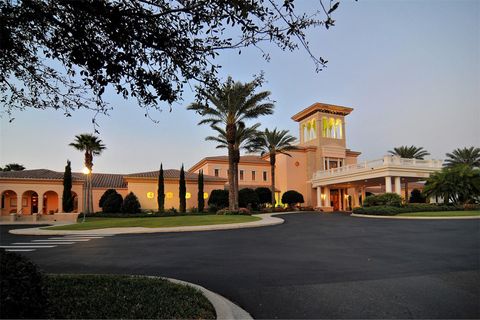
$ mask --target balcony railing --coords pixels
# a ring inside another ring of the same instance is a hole
[[[397,156],[388,155],[380,159],[366,161],[322,171],[318,171],[315,173],[313,178],[316,179],[328,177],[337,175],[357,172],[379,168],[383,167],[392,166],[410,168],[441,168],[444,160],[433,160],[435,159],[423,160],[415,159],[401,158]]]

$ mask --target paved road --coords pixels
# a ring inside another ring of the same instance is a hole
[[[120,235],[25,253],[48,272],[63,273],[106,273],[155,275],[171,277],[197,283],[225,296],[249,311],[256,318],[480,318],[480,220],[434,220],[426,221],[370,219],[349,217],[338,214],[315,214],[303,213],[284,216],[286,224],[262,228],[207,232],[138,235]],[[25,237],[6,235],[6,227],[1,227],[1,245]]]

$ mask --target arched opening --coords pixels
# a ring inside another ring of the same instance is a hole
[[[328,137],[328,122],[327,117],[323,117],[322,120],[322,137]]]
[[[21,212],[19,212],[19,213],[27,215],[40,212],[39,211],[38,204],[38,194],[34,191],[30,190],[24,192],[21,199]]]
[[[332,138],[336,138],[335,127],[335,120],[334,118],[330,118],[329,120],[328,129],[328,137]]]
[[[2,192],[1,197],[1,215],[8,215],[12,213],[16,213],[17,211],[17,203],[18,205],[17,198],[17,193],[12,190],[6,190]]]
[[[310,138],[311,140],[316,139],[316,121],[317,120],[313,119],[312,118],[311,123]]]
[[[308,130],[306,125],[304,125],[306,124],[302,125],[302,132],[304,140],[304,141],[308,141]]]
[[[342,119],[337,119],[335,124],[336,138],[341,139],[343,138]]]
[[[74,192],[72,190],[71,194],[72,192],[73,202],[73,212],[78,212],[78,195]]]
[[[48,191],[43,194],[43,204],[42,213],[45,214],[51,214],[58,213],[59,211],[59,199],[58,194],[54,191]]]

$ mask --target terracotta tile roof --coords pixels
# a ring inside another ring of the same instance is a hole
[[[32,169],[34,170],[10,171],[4,172],[0,172],[0,179],[15,179],[38,180],[63,180],[63,172],[58,172],[46,169]],[[95,173],[94,171],[92,178],[92,186],[95,188],[127,188],[127,185],[123,178],[124,174],[115,174]],[[84,181],[84,174],[76,172],[72,172],[72,181]]]
[[[11,171],[4,172],[0,172],[0,179],[11,179],[9,178],[18,179],[29,179],[52,180],[63,180],[63,172],[58,172],[46,169],[35,169],[33,170]],[[74,176],[73,180],[78,180],[78,178]]]
[[[239,188],[239,190],[246,188],[254,189],[259,188],[261,187],[270,189],[270,186],[260,185],[241,185],[240,183]],[[226,184],[225,186],[225,190],[228,190],[229,186],[229,184]],[[275,191],[278,192],[282,191],[275,187]]]
[[[159,170],[146,172],[136,173],[125,175],[126,178],[130,177],[150,179],[158,179]],[[164,178],[169,179],[179,179],[180,175],[180,170],[172,169],[165,169],[164,172]],[[225,181],[227,179],[208,175],[204,175],[204,181]],[[185,171],[185,178],[188,180],[198,180],[198,174],[190,172]]]

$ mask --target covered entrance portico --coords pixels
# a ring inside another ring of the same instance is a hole
[[[382,159],[361,163],[318,172],[314,174],[312,181],[312,186],[317,190],[317,207],[325,211],[341,210],[345,211],[350,210],[354,207],[361,206],[368,188],[374,187],[381,192],[394,192],[402,196],[402,184],[415,182],[424,181],[434,172],[442,168],[442,160],[426,160],[406,159],[394,156],[386,156]]]

